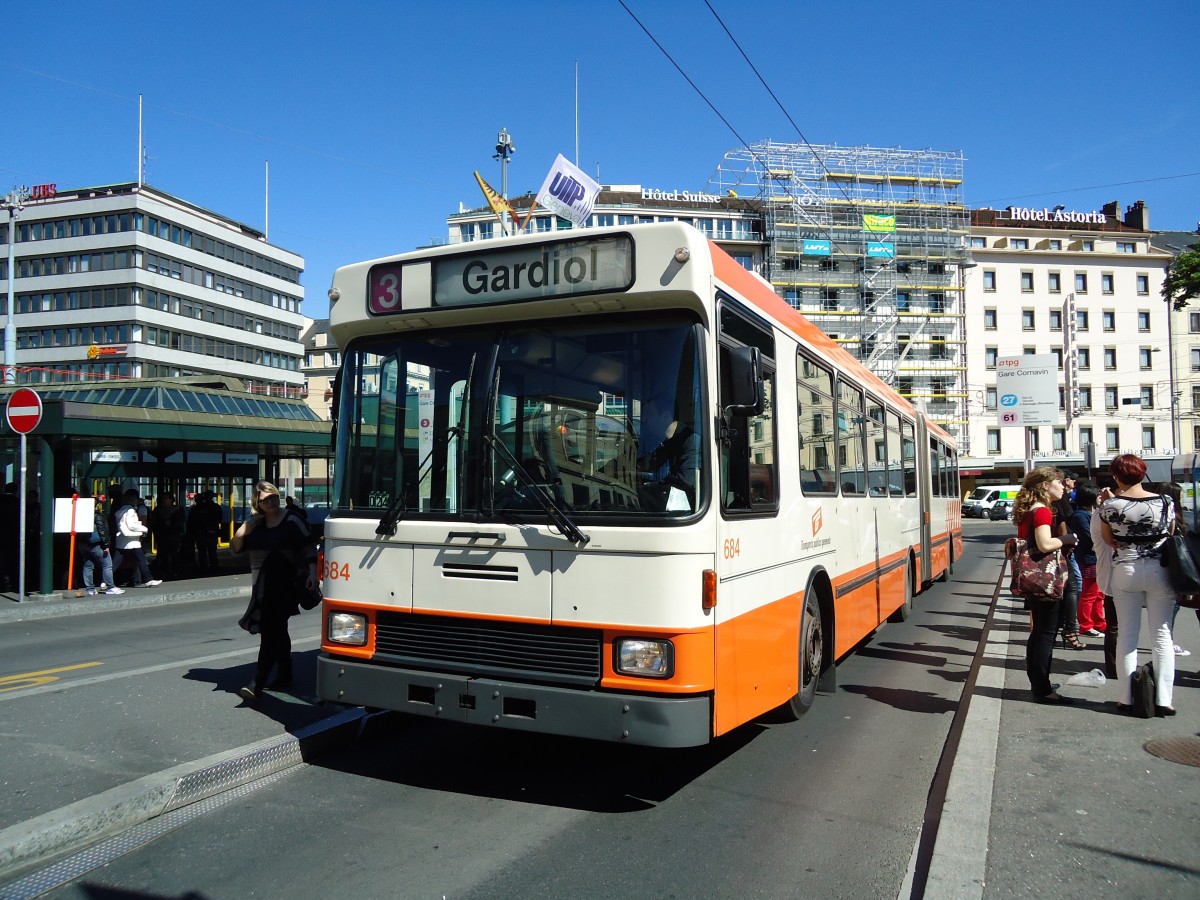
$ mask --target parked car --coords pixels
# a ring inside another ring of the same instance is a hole
[[[988,512],[988,518],[993,521],[998,520],[1007,520],[1011,518],[1012,508],[1014,501],[1005,499],[996,501]]]

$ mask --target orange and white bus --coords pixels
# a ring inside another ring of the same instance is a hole
[[[320,699],[490,726],[664,747],[700,745],[776,708],[795,718],[835,681],[835,663],[887,619],[904,619],[921,587],[948,574],[962,547],[957,457],[952,439],[718,247],[687,224],[664,223],[519,236],[425,250],[340,268],[331,290],[330,326],[343,360],[335,390],[336,468],[324,550],[323,640],[317,675]]]

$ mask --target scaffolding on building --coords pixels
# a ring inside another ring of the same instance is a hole
[[[973,265],[966,246],[970,217],[962,201],[963,157],[960,151],[912,150],[763,141],[727,153],[709,183],[712,192],[756,198],[762,202],[767,245],[763,275],[785,299],[958,438],[965,450],[967,394],[962,269]]]

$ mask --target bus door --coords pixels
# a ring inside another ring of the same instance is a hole
[[[917,492],[919,499],[921,559],[920,578],[922,585],[931,582],[933,578],[932,553],[932,473],[933,461],[931,457],[929,437],[926,421],[922,415],[918,415],[917,420],[916,446],[917,458]]]

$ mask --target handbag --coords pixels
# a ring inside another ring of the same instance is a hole
[[[1131,676],[1132,695],[1131,712],[1134,716],[1145,718],[1151,718],[1156,715],[1155,700],[1155,675],[1152,661],[1148,662],[1135,669]]]
[[[308,571],[305,567],[296,573],[296,589],[298,593],[298,604],[304,610],[311,610],[322,604],[323,598],[319,585],[311,589],[307,587]]]
[[[1159,552],[1161,566],[1168,569],[1169,580],[1176,592],[1182,595],[1200,594],[1200,567],[1197,562],[1200,558],[1200,535],[1176,533],[1167,538]]]
[[[1010,561],[1012,569],[1010,587],[1011,593],[1051,602],[1062,598],[1068,574],[1068,564],[1064,555],[1057,549],[1044,553],[1038,552],[1027,540],[1013,536],[1005,542],[1005,557]]]

